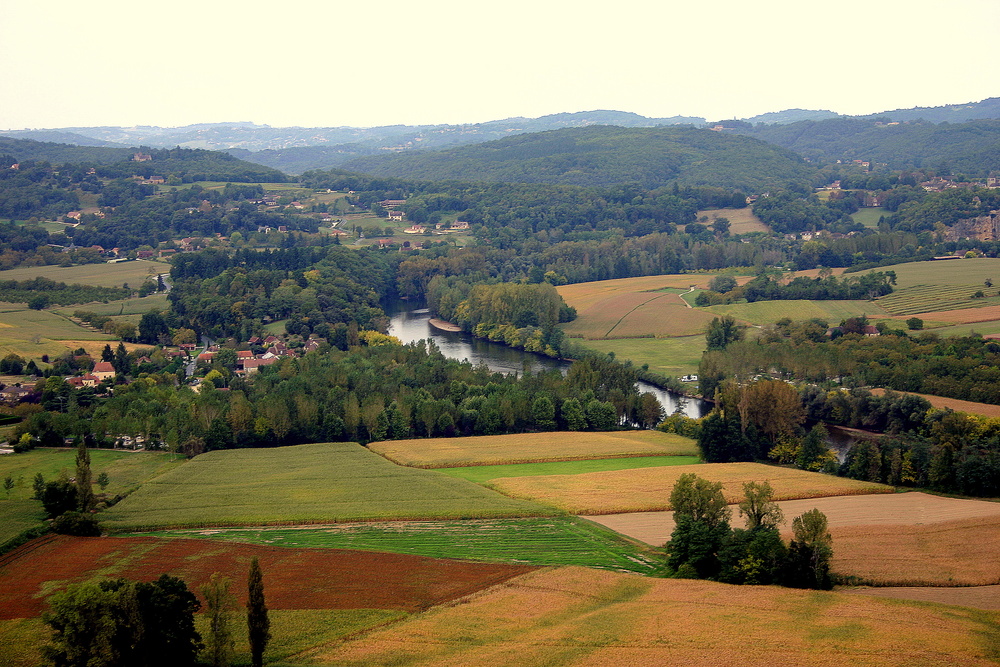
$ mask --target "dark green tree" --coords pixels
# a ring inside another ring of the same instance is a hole
[[[94,495],[92,485],[92,473],[90,465],[90,455],[85,443],[81,440],[77,447],[76,462],[76,475],[75,480],[77,492],[77,497],[79,508],[81,512],[88,512],[94,508]]]
[[[236,605],[236,600],[230,591],[230,580],[216,572],[211,575],[210,581],[201,588],[202,596],[205,601],[207,615],[209,619],[209,632],[206,638],[206,652],[212,667],[229,667],[234,651],[233,631],[231,626],[232,618]]]
[[[722,318],[715,318],[710,322],[706,334],[707,350],[721,350],[726,348],[729,344],[743,339],[744,333],[743,328],[738,325],[733,317],[725,314]]]
[[[271,637],[269,617],[264,595],[262,572],[259,563],[258,559],[255,555],[251,561],[248,577],[248,599],[246,604],[248,612],[247,620],[249,641],[251,656],[251,663],[253,667],[262,667],[264,652]]]
[[[707,578],[716,576],[720,570],[719,552],[730,531],[729,520],[731,513],[723,496],[721,482],[712,483],[692,473],[684,473],[676,482],[671,493],[670,502],[674,510],[675,528],[667,545],[668,566],[677,576]]]

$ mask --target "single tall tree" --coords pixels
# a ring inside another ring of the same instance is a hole
[[[262,573],[258,559],[255,555],[251,561],[248,579],[247,621],[252,667],[262,667],[264,651],[271,637],[269,617],[264,595]]]
[[[76,459],[76,475],[75,480],[77,491],[77,499],[79,506],[81,512],[88,512],[94,508],[94,494],[92,486],[92,474],[90,464],[90,454],[85,444],[82,440],[78,445]]]
[[[206,606],[207,615],[209,619],[209,630],[206,640],[206,646],[207,656],[213,667],[229,667],[234,650],[231,623],[233,611],[236,605],[235,597],[230,592],[230,580],[217,573],[213,573],[208,583],[202,586],[201,590]]]

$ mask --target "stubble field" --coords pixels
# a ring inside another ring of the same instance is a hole
[[[347,666],[394,665],[515,665],[519,667],[549,665],[743,665],[771,667],[775,665],[995,665],[997,636],[997,613],[926,604],[881,600],[845,594],[753,586],[730,586],[704,581],[646,579],[579,568],[563,568],[530,573],[476,595],[458,607],[441,607],[351,641],[303,654],[317,663]]]
[[[727,463],[662,467],[568,475],[556,475],[493,479],[490,486],[511,497],[529,499],[580,515],[595,515],[628,512],[644,512],[670,509],[669,498],[672,488],[682,474],[693,473],[710,481],[722,482],[724,495],[729,503],[742,501],[742,483],[750,481],[768,481],[774,490],[774,500],[780,500],[891,492],[893,487],[804,471],[752,463]]]
[[[693,440],[676,435],[650,430],[607,432],[552,432],[470,437],[421,439],[374,442],[367,447],[397,464],[419,468],[438,468],[480,465],[498,465],[552,461],[565,461],[642,456],[697,456],[699,452]]]

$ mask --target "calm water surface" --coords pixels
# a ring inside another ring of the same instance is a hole
[[[477,339],[463,332],[453,333],[439,330],[429,324],[430,315],[428,310],[405,302],[400,302],[393,308],[386,309],[392,315],[388,333],[400,339],[404,344],[423,339],[431,339],[446,357],[458,360],[467,360],[474,365],[484,363],[495,372],[520,374],[528,368],[533,374],[543,370],[558,369],[565,373],[571,362],[557,360],[541,355],[514,349],[499,344]],[[687,416],[696,418],[708,413],[709,405],[703,401],[681,396],[641,381],[637,383],[640,391],[654,393],[668,414],[674,413],[680,405]]]

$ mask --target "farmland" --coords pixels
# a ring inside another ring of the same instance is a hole
[[[39,276],[43,276],[57,282],[72,284],[76,283],[104,287],[120,287],[125,283],[137,289],[147,277],[161,273],[168,273],[170,268],[169,264],[144,260],[136,260],[131,262],[86,264],[68,267],[53,266],[23,267],[0,271],[0,280],[31,280]]]
[[[43,310],[30,310],[25,308],[0,311],[0,354],[5,355],[12,352],[27,358],[39,359],[43,355],[57,356],[80,345],[75,344],[81,341],[100,342],[100,347],[110,341],[116,340],[112,336],[86,329],[55,313]]]
[[[397,464],[422,468],[436,468],[478,465],[499,465],[551,461],[564,461],[641,456],[697,456],[698,451],[694,441],[680,436],[653,431],[618,431],[614,432],[554,432],[488,436],[385,441],[370,444],[369,448]]]
[[[614,353],[617,358],[630,359],[638,363],[649,364],[650,370],[669,376],[696,374],[706,344],[704,334],[700,332],[696,335],[665,338],[650,338],[586,340],[585,347],[604,353]]]
[[[564,332],[570,336],[578,336],[587,339],[618,338],[634,338],[644,336],[686,336],[703,332],[714,316],[701,309],[692,310],[676,292],[637,292],[629,294],[615,295],[597,303],[580,313],[577,319],[563,326]]]
[[[957,260],[907,263],[890,267],[897,274],[897,286],[893,293],[879,299],[878,303],[887,311],[898,316],[925,314],[925,319],[938,320],[934,315],[936,311],[944,311],[997,306],[1000,302],[996,289],[987,288],[984,283],[1000,276],[1000,259],[988,258],[976,258]],[[981,289],[987,297],[973,300],[970,295]]]
[[[990,612],[847,595],[758,586],[729,586],[705,581],[640,579],[627,575],[575,568],[533,572],[480,594],[455,607],[441,607],[342,644],[319,648],[304,655],[316,663],[344,665],[540,665],[563,664],[600,665],[649,664],[692,665],[887,665],[994,664],[998,615]]]
[[[483,484],[497,478],[545,475],[569,475],[605,471],[676,465],[690,465],[700,463],[700,456],[653,456],[530,463],[503,465],[483,465],[443,468],[437,469],[444,474]]]
[[[779,301],[763,301],[751,303],[741,303],[712,306],[702,309],[717,316],[730,315],[739,321],[757,325],[763,325],[773,323],[783,318],[798,320],[817,318],[836,324],[847,318],[865,315],[875,318],[888,316],[886,311],[880,306],[881,302],[831,300],[827,301],[815,300],[783,300]]]
[[[593,515],[626,512],[642,512],[670,509],[669,498],[672,487],[682,474],[693,473],[708,480],[721,482],[727,502],[734,503],[742,500],[742,483],[749,481],[768,481],[774,489],[774,500],[780,500],[891,492],[888,486],[804,471],[752,463],[725,463],[690,466],[674,466],[568,475],[556,475],[493,479],[490,486],[512,497],[529,499],[552,505],[573,514]]]
[[[280,546],[370,550],[444,558],[545,566],[556,565],[577,565],[649,574],[655,568],[650,559],[650,549],[590,521],[573,517],[444,521],[348,523],[321,527],[277,528],[242,528],[159,532],[155,536],[195,538]]]
[[[38,501],[30,500],[32,479],[40,472],[47,481],[52,481],[62,472],[71,478],[75,473],[75,449],[36,449],[16,455],[0,456],[0,478],[10,477],[15,480],[15,487],[10,500],[0,502],[0,545],[26,529],[39,524],[42,517],[41,505]],[[107,472],[109,479],[107,493],[114,495],[126,493],[146,481],[181,464],[183,459],[173,454],[145,452],[130,452],[90,449],[92,471],[95,478],[102,472]]]
[[[758,232],[768,232],[769,228],[758,218],[754,215],[750,206],[737,209],[730,208],[703,210],[697,213],[697,218],[707,217],[709,226],[716,217],[729,219],[730,223],[729,232],[734,235]]]
[[[475,518],[552,515],[554,511],[531,502],[508,498],[464,480],[451,478],[436,472],[398,466],[354,443],[326,443],[269,449],[223,450],[200,455],[180,469],[173,470],[149,482],[105,513],[104,527],[115,532],[186,526],[259,525],[373,520],[449,518]]]

